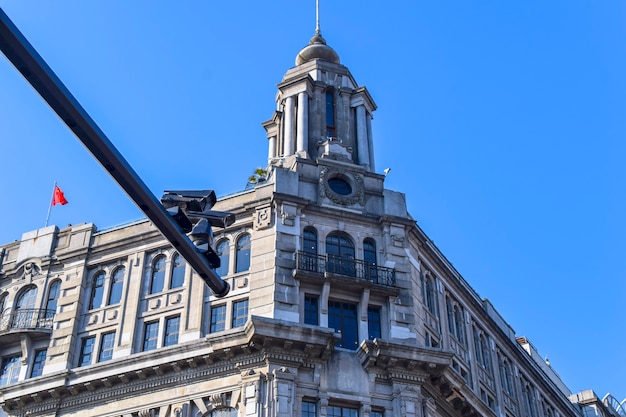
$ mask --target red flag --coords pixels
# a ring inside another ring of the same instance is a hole
[[[51,205],[54,206],[57,204],[66,205],[68,202],[64,196],[63,192],[59,187],[55,185],[52,202]]]

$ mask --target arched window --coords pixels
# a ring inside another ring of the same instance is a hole
[[[464,310],[456,301],[452,301],[450,297],[446,296],[446,305],[448,324],[448,329],[451,335],[453,335],[460,344],[465,347],[467,346],[464,327],[465,326],[464,319]]]
[[[6,304],[7,297],[7,293],[3,293],[5,294],[0,295],[0,315],[6,310],[8,306]]]
[[[236,246],[236,273],[245,271],[249,270],[250,264],[250,259],[251,239],[249,234],[244,234],[238,238]]]
[[[183,287],[184,283],[185,275],[186,263],[180,254],[176,253],[172,259],[172,268],[170,286],[171,289]]]
[[[35,307],[35,305],[37,294],[37,287],[33,285],[28,287],[18,296],[16,304],[16,310],[27,309],[31,309]]]
[[[309,254],[316,255],[318,254],[317,233],[315,229],[311,227],[306,227],[303,232],[303,251]]]
[[[155,258],[153,262],[152,267],[150,287],[150,294],[162,292],[164,288],[165,276],[166,259],[164,255],[160,255]]]
[[[308,271],[317,272],[324,272],[322,271],[318,271],[318,252],[317,233],[315,229],[311,227],[306,227],[303,232],[302,250],[303,254],[298,260],[299,264],[298,268],[302,268]]]
[[[122,296],[123,285],[125,273],[125,267],[118,267],[113,273],[110,284],[110,288],[107,305],[117,304],[120,303]]]
[[[326,105],[326,126],[327,134],[326,132],[327,137],[332,138],[336,137],[335,118],[335,105],[334,90],[328,89],[325,96],[326,100],[325,99]]]
[[[14,320],[12,324],[13,327],[20,328],[36,327],[37,316],[34,311],[37,294],[37,287],[33,285],[25,288],[18,297],[16,301]]]
[[[100,271],[93,277],[90,301],[89,305],[89,309],[101,308],[104,293],[105,271]]]
[[[456,335],[458,340],[462,345],[466,346],[465,332],[464,328],[463,311],[459,305],[454,305],[454,314],[456,329]]]
[[[376,248],[376,244],[374,240],[370,238],[366,238],[363,243],[363,248],[365,268],[365,278],[373,282],[377,283],[377,269]]]
[[[422,272],[422,279],[423,301],[427,308],[430,313],[436,317],[438,317],[438,311],[436,293],[436,286],[435,282],[433,278],[428,271]]]
[[[351,276],[355,276],[355,265],[354,261],[355,257],[355,250],[354,245],[350,239],[342,234],[336,233],[332,233],[327,236],[326,241],[326,252],[328,259],[327,268],[328,272]]]
[[[50,285],[48,292],[48,295],[46,303],[46,310],[51,314],[55,314],[57,309],[57,304],[60,292],[61,281],[57,280]]]
[[[220,277],[228,275],[229,271],[230,255],[230,245],[228,240],[224,239],[219,242],[216,247],[216,253],[220,260],[220,267],[216,269],[216,272]]]

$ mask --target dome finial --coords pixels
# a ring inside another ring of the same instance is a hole
[[[316,26],[315,33],[317,34],[321,34],[320,26],[319,13],[319,0],[316,0]]]

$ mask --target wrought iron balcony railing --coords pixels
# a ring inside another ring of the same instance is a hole
[[[362,260],[342,257],[335,255],[317,255],[299,251],[296,255],[296,270],[305,271],[323,274],[326,272],[369,281],[375,284],[390,286],[395,286],[395,270],[391,268],[383,267]]]
[[[1,315],[0,318],[0,332],[3,332],[13,330],[51,330],[53,324],[54,310],[38,309],[18,309]]]

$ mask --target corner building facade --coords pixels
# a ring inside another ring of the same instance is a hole
[[[446,416],[549,417],[581,416],[580,408],[567,398],[571,393],[525,338],[519,338],[487,300],[478,296],[409,215],[403,194],[383,188],[385,176],[375,171],[371,122],[376,106],[366,88],[359,85],[318,31],[278,86],[276,110],[264,126],[269,144],[267,177],[250,189],[220,199],[214,209],[236,213],[236,222],[226,229],[215,230],[215,247],[223,263],[218,272],[232,286],[229,295],[217,299],[148,220],[99,232],[91,223],[62,229],[53,226],[24,234],[22,240],[1,246],[0,297],[2,316],[0,323],[0,402],[6,416],[215,417],[442,417]]]

